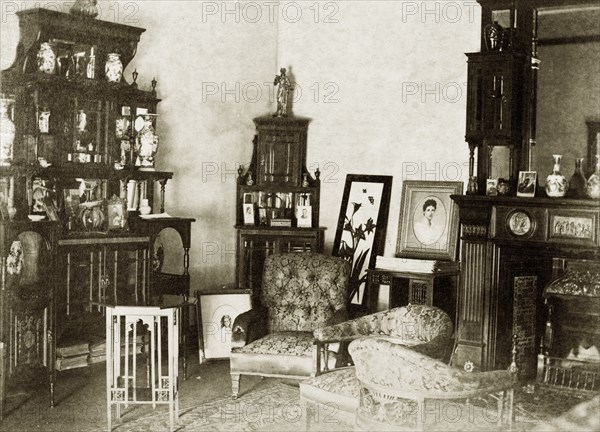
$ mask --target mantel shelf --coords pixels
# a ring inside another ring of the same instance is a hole
[[[451,198],[460,205],[511,205],[534,207],[548,207],[571,208],[600,208],[600,201],[591,199],[554,198],[544,197],[526,197],[504,196],[465,195],[452,195]]]

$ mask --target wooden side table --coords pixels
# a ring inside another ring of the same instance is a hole
[[[380,285],[389,285],[388,305],[389,309],[410,303],[436,306],[447,312],[455,323],[456,321],[456,311],[457,289],[459,285],[460,269],[434,271],[430,273],[418,273],[379,269],[368,269],[367,274],[367,282],[365,295],[367,303],[367,313],[376,312]]]

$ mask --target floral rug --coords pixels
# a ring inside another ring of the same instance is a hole
[[[274,382],[273,386],[244,393],[235,402],[229,398],[222,398],[191,407],[180,406],[180,416],[175,423],[175,431],[198,431],[255,432],[259,431],[280,432],[296,432],[305,430],[305,416],[301,408],[299,398],[299,390],[297,386]],[[427,405],[427,416],[431,421],[426,421],[426,430],[437,431],[486,431],[495,432],[508,430],[507,426],[497,426],[493,400],[475,400],[469,405],[459,402],[446,401],[438,405]],[[512,431],[527,432],[537,427],[543,430],[544,422],[565,412],[577,404],[589,398],[584,398],[548,390],[538,390],[533,394],[517,392],[515,404],[515,418]],[[169,430],[169,414],[163,406],[154,410],[147,407],[137,407],[128,411],[119,422],[113,424],[113,431],[125,431],[140,432]],[[311,425],[310,431],[343,431],[349,428],[333,416],[321,416],[321,422]],[[96,429],[103,432],[107,429]]]
[[[223,398],[208,402],[192,407],[180,406],[180,416],[175,422],[175,431],[207,431],[250,432],[266,430],[280,430],[270,428],[276,424],[287,425],[294,425],[294,430],[303,429],[303,423],[299,401],[299,391],[297,387],[275,382],[273,386],[263,389],[248,392],[242,395],[235,401],[230,398]],[[146,407],[135,407],[123,416],[120,421],[113,423],[113,431],[143,432],[150,431],[169,431],[169,419],[168,412],[163,406],[153,410]],[[104,428],[97,431],[107,431]]]

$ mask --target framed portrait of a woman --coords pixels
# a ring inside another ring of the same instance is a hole
[[[452,200],[450,195],[462,194],[463,188],[463,182],[411,181],[403,181],[396,257],[445,260],[454,261],[456,257],[458,230],[458,208]]]

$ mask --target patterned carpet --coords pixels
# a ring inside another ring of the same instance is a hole
[[[175,425],[176,431],[200,431],[252,432],[259,431],[297,432],[305,430],[305,418],[299,403],[299,391],[297,386],[275,382],[270,387],[243,393],[235,402],[228,398],[223,398],[192,407],[180,407],[180,416]],[[496,410],[488,408],[494,406],[493,400],[480,400],[468,405],[458,402],[444,402],[440,405],[427,405],[427,415],[426,430],[437,431],[503,431],[507,427],[496,425]],[[513,431],[526,432],[538,427],[543,427],[544,421],[567,411],[578,403],[587,399],[546,390],[538,390],[535,395],[518,392],[516,399],[515,421]],[[157,431],[169,430],[168,413],[164,407],[153,410],[147,407],[137,407],[129,410],[123,417],[121,421],[113,426],[113,431],[130,431],[134,432]],[[321,423],[311,425],[311,431],[341,431],[349,429],[333,417],[325,422],[322,417]],[[101,431],[106,429],[95,429]]]
[[[301,410],[299,404],[299,391],[297,387],[275,382],[271,387],[242,394],[235,402],[229,398],[222,398],[193,407],[180,407],[180,417],[175,423],[175,431],[206,431],[249,432],[269,430],[271,426],[292,424],[296,426],[293,430],[303,429]],[[113,424],[113,431],[143,432],[150,431],[164,431],[169,430],[169,419],[167,411],[163,406],[154,411],[146,407],[135,407],[122,417],[121,422]],[[107,431],[105,429],[97,429],[97,431]]]

